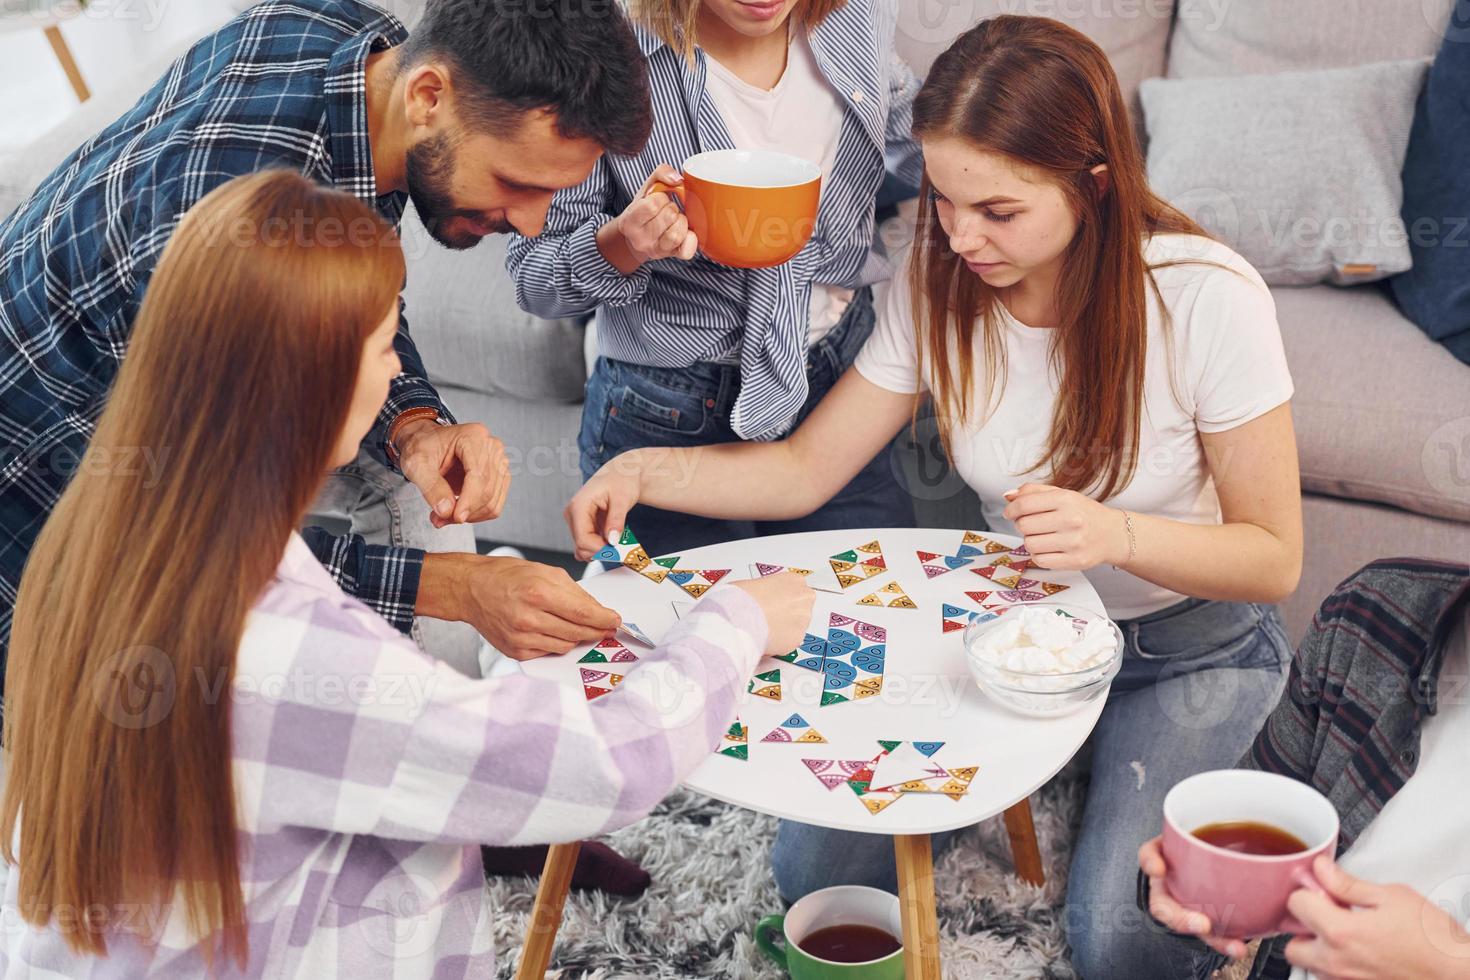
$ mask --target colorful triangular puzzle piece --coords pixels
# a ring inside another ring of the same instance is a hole
[[[817,731],[799,714],[794,713],[760,740],[764,742],[778,742],[812,744],[827,742],[826,738]]]
[[[731,571],[730,569],[676,569],[670,571],[667,578],[697,600]]]
[[[891,582],[875,592],[856,601],[860,605],[906,609],[918,609],[917,605],[898,582]]]
[[[718,754],[744,761],[748,761],[748,727],[737,718],[729,727],[723,737],[721,744],[717,749]]]
[[[747,687],[747,693],[776,701],[781,701],[781,678],[779,668],[754,675]]]
[[[846,782],[866,765],[866,760],[805,759],[801,761],[829,791]]]

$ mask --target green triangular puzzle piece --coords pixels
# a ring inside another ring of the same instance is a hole
[[[619,544],[625,546],[638,544],[637,538],[629,528],[625,528],[622,532],[620,539]]]
[[[731,746],[722,750],[719,754],[742,760],[748,760],[748,746],[744,744]]]
[[[755,679],[761,680],[771,683],[778,683],[780,679],[779,669],[775,669],[767,672],[755,675]]]
[[[792,651],[788,653],[774,657],[775,659],[790,663],[795,663],[797,656],[797,651]]]
[[[820,702],[821,706],[825,706],[838,703],[846,702],[850,699],[842,695],[834,692],[823,692]]]
[[[727,735],[733,737],[741,737],[743,726],[739,721],[732,723],[727,731]]]
[[[680,559],[679,556],[672,556],[654,559],[654,563],[668,569],[673,569],[677,564]]]
[[[898,746],[902,744],[902,740],[878,740],[878,744],[883,747],[885,751],[890,752],[894,751]]]
[[[858,562],[858,557],[855,550],[850,550],[830,557],[834,560],[853,562]]]
[[[608,661],[605,655],[598,651],[592,650],[579,659],[578,663],[607,663]]]
[[[847,785],[855,792],[855,794],[860,796],[864,795],[871,783],[867,781],[849,781]]]

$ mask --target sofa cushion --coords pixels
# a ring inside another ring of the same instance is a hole
[[[1155,191],[1194,217],[1244,256],[1270,285],[1348,284],[1385,278],[1409,270],[1412,260],[1401,213],[1404,196],[1402,171],[1427,62],[1418,60],[1233,78],[1147,79],[1140,89],[1149,136],[1148,177]]]
[[[1344,288],[1318,287],[1273,289],[1285,347],[1296,387],[1293,404],[1304,490],[1385,503],[1425,515],[1470,522],[1470,370],[1403,317],[1378,286]]]
[[[1259,74],[1315,68],[1335,68],[1378,62],[1431,58],[1437,51],[1457,0],[1374,0],[1346,5],[1340,0],[1182,0],[1168,55],[1168,77],[1196,77]]]
[[[431,380],[489,394],[502,394],[529,401],[570,403],[582,400],[586,376],[583,358],[583,328],[581,320],[546,321],[521,311],[516,302],[514,287],[504,268],[505,246],[503,236],[489,236],[470,251],[450,251],[432,240],[410,206],[400,229],[408,268],[404,297],[410,329]]]
[[[1453,26],[1431,71],[1416,113],[1404,173],[1404,220],[1413,233],[1410,240],[1414,268],[1392,279],[1391,288],[1403,311],[1431,337],[1443,343],[1463,361],[1470,365],[1470,229],[1465,210],[1470,204],[1470,52],[1470,46]]]
[[[1006,13],[1045,16],[1064,21],[1090,36],[1108,55],[1118,75],[1126,102],[1132,107],[1140,81],[1163,73],[1175,0],[1091,0],[1085,3],[1063,0],[901,0],[896,41],[898,51],[921,79],[925,76],[935,60],[957,36],[984,19]]]

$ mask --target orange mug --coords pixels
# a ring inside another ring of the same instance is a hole
[[[772,151],[716,150],[695,155],[683,163],[683,185],[655,182],[647,193],[667,193],[678,198],[702,250],[711,260],[738,268],[764,268],[782,265],[801,251],[813,234],[817,217],[821,183],[821,170],[808,160]]]

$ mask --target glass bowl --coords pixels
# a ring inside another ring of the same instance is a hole
[[[1033,717],[1060,717],[1075,712],[1104,694],[1121,667],[1124,645],[1123,635],[1115,623],[1098,611],[1077,604],[1025,603],[1012,606],[999,616],[973,619],[962,633],[969,670],[980,690],[995,703],[1018,713]],[[1098,620],[1105,622],[1114,639],[1113,650],[1086,666],[1076,670],[1040,671],[1007,668],[981,652],[984,639],[1026,609],[1048,611],[1071,620],[1078,636],[1089,621]]]

